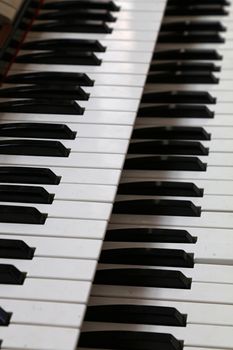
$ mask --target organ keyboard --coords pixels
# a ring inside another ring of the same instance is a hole
[[[233,225],[232,182],[233,171],[232,116],[232,4],[224,0],[146,0],[142,3],[138,0],[39,0],[17,1],[1,0],[0,13],[11,23],[11,34],[4,38],[1,51],[0,126],[0,329],[1,349],[58,350],[87,349],[160,350],[224,350],[233,348],[233,282],[232,229]]]

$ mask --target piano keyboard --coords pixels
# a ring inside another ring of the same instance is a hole
[[[0,331],[1,349],[60,350],[80,349],[165,350],[224,350],[233,348],[232,315],[233,292],[232,261],[232,146],[232,41],[231,4],[224,0],[160,0],[156,2],[133,0],[47,0],[27,2],[28,9],[6,52],[2,55],[1,68],[9,69],[0,87],[0,182],[0,234]],[[3,2],[15,9],[18,2]]]
[[[156,349],[176,350],[233,349],[232,315],[233,292],[232,267],[232,123],[231,118],[232,104],[231,15],[231,5],[224,1],[189,1],[190,9],[184,1],[169,0],[167,5],[137,116],[115,201],[99,262],[79,342],[79,349]]]
[[[1,134],[0,143],[0,203],[1,238],[0,261],[0,331],[1,349],[68,350],[76,348],[97,264],[115,196],[153,51],[165,7],[165,0],[161,0],[156,4],[148,0],[143,4],[136,0],[118,1],[25,1],[28,6],[7,50],[2,56],[1,67],[9,70],[3,79],[0,91]],[[0,8],[4,13],[5,6],[15,10],[18,2],[1,1]]]

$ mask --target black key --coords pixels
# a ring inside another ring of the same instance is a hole
[[[0,182],[5,183],[16,183],[33,184],[37,184],[58,185],[60,182],[60,177],[54,174],[50,169],[42,168],[19,167],[5,167],[1,166],[0,169]]]
[[[193,254],[186,253],[185,251],[176,249],[168,249],[146,248],[124,248],[120,249],[103,249],[99,259],[99,263],[104,264],[125,264],[130,265],[153,266],[164,266],[189,268],[193,268],[194,265]]]
[[[178,21],[180,22],[175,21],[173,22],[166,22],[161,25],[160,32],[176,32],[180,31],[182,32],[187,31],[216,32],[224,32],[226,31],[226,27],[219,21]]]
[[[179,61],[175,62],[163,63],[156,63],[156,61],[150,65],[150,72],[164,71],[169,72],[181,71],[184,72],[188,71],[190,72],[194,71],[203,72],[220,72],[221,70],[219,66],[217,66],[213,63],[207,63],[203,62],[199,63],[190,63]]]
[[[25,113],[48,114],[56,114],[79,115],[83,115],[84,111],[84,108],[80,107],[78,103],[74,100],[67,100],[59,99],[54,100],[50,98],[46,99],[33,99],[17,100],[5,102],[0,102],[0,112],[11,113]]]
[[[164,196],[174,196],[195,197],[203,197],[203,189],[198,188],[194,183],[182,182],[178,182],[156,181],[141,181],[139,182],[132,182],[120,183],[118,187],[118,194],[123,195],[133,195]]]
[[[201,91],[167,91],[163,92],[145,92],[142,97],[141,102],[142,103],[172,103],[193,104],[216,104],[216,98],[213,97],[209,92]]]
[[[153,59],[162,60],[176,60],[174,61],[181,60],[222,60],[222,56],[218,54],[219,53],[215,50],[207,49],[176,49],[178,50],[159,51],[155,51],[153,57]]]
[[[211,72],[184,71],[180,70],[174,72],[172,71],[168,73],[153,73],[155,72],[150,73],[147,77],[147,83],[159,84],[163,83],[168,84],[217,84],[219,83],[219,79]]]
[[[33,207],[14,206],[4,205],[0,205],[0,222],[11,223],[31,224],[35,224],[40,225],[44,224],[47,218],[47,214],[41,213],[40,211]]]
[[[89,94],[85,92],[82,88],[76,85],[72,85],[70,86],[62,84],[52,84],[48,82],[48,84],[40,86],[36,85],[30,86],[21,86],[10,88],[0,89],[0,97],[13,98],[22,98],[43,99],[50,98],[54,99],[77,100],[89,100]]]
[[[198,155],[205,156],[209,154],[208,148],[204,147],[200,142],[192,141],[183,141],[157,140],[155,141],[143,141],[133,142],[129,144],[128,154],[158,154],[191,155]]]
[[[138,228],[132,228],[112,229],[107,231],[105,237],[105,241],[118,242],[149,242],[156,243],[154,242],[165,243],[183,243],[192,244],[196,243],[197,239],[196,237],[192,237],[186,230],[168,229],[152,228],[141,228],[143,227]]]
[[[88,21],[80,20],[80,21],[72,19],[68,21],[64,21],[60,20],[60,21],[47,22],[33,25],[31,29],[31,31],[38,32],[53,32],[66,33],[64,32],[73,33],[101,33],[108,34],[112,33],[112,30],[105,22],[101,21]]]
[[[176,338],[169,334],[157,333],[126,331],[95,331],[90,332],[82,332],[80,336],[78,346],[84,348],[106,349],[123,350],[153,350],[157,349],[162,350],[182,350],[183,348],[182,342],[177,340]]]
[[[106,10],[78,9],[72,9],[74,10],[70,10],[43,12],[39,13],[39,15],[35,18],[38,20],[49,20],[68,19],[87,20],[91,20],[109,22],[115,22],[116,18],[112,15],[110,11]]]
[[[4,83],[11,84],[34,84],[45,85],[48,83],[54,83],[66,85],[93,86],[94,82],[85,74],[81,73],[49,72],[37,72],[33,73],[26,73],[10,75],[4,78]]]
[[[35,248],[29,247],[25,242],[21,240],[9,239],[0,239],[0,258],[13,259],[19,259],[30,260],[34,257]]]
[[[77,52],[105,52],[106,49],[99,41],[95,40],[73,39],[50,39],[48,40],[32,41],[24,43],[21,47],[21,49],[28,50],[47,50],[45,51],[52,50],[60,51],[63,50],[71,50],[75,52],[76,49]],[[66,74],[72,76],[76,74],[78,75],[78,73],[60,73],[62,74]],[[68,51],[67,54],[69,53]]]
[[[145,200],[134,200],[116,201],[113,206],[113,213],[116,214],[142,215],[155,215],[176,216],[180,216],[201,217],[201,207],[196,207],[191,201],[179,200],[159,200],[147,199]]]
[[[54,195],[49,193],[42,187],[27,186],[13,185],[0,185],[0,201],[3,202],[9,202],[30,203],[50,204],[53,202],[54,196]]]
[[[165,16],[226,16],[230,13],[223,8],[225,7],[219,6],[194,6],[170,7],[168,6],[165,11]]]
[[[163,126],[159,127],[151,127],[134,129],[133,131],[132,138],[135,139],[169,139],[190,140],[210,140],[211,138],[210,134],[206,132],[205,128],[200,127],[196,127],[168,126]]]
[[[199,118],[213,118],[214,116],[214,112],[210,111],[208,107],[204,105],[197,105],[173,104],[169,104],[167,105],[157,105],[141,106],[138,111],[138,117],[143,118]]]
[[[18,63],[36,63],[40,62],[40,64],[50,64],[73,65],[90,65],[97,66],[101,65],[101,60],[97,58],[95,54],[90,52],[80,52],[69,50],[69,53],[65,50],[55,51],[41,53],[27,54],[16,57],[15,62]]]
[[[94,280],[94,284],[113,285],[129,286],[142,287],[166,288],[187,289],[191,289],[191,279],[187,277],[180,272],[176,271],[153,269],[126,268],[124,269],[111,269],[97,270]]]
[[[158,38],[157,42],[160,43],[188,43],[192,42],[193,43],[223,43],[226,41],[225,40],[220,34],[216,33],[209,33],[187,32],[178,33],[180,32],[176,33],[161,33]]]
[[[0,326],[7,326],[9,325],[12,314],[8,312],[7,312],[3,309],[0,307]]]
[[[12,140],[8,140],[0,141],[0,154],[19,155],[35,156],[58,157],[68,157],[70,153],[70,149],[67,149],[61,142],[57,141],[52,141],[30,140],[19,140],[16,139]]]
[[[66,0],[64,1],[55,2],[47,3],[43,4],[43,9],[59,10],[62,11],[70,9],[70,10],[83,9],[102,9],[110,11],[119,11],[120,7],[116,6],[114,2],[110,0],[100,0],[102,1],[94,0],[81,0],[77,1],[75,0]]]
[[[26,275],[26,274],[18,270],[15,266],[6,264],[0,264],[0,284],[20,285],[22,285],[24,282]]]
[[[142,157],[128,158],[125,160],[124,169],[129,170],[164,170],[185,171],[206,171],[207,164],[202,162],[199,158],[195,157],[191,157],[159,156],[148,156],[146,157]]]
[[[76,136],[76,132],[73,132],[67,125],[63,124],[38,123],[10,123],[8,124],[0,124],[0,137],[14,137],[33,138],[66,139],[73,140]]]
[[[88,306],[86,312],[85,317],[85,321],[94,322],[103,322],[120,323],[139,324],[158,325],[162,325],[184,327],[186,326],[186,316],[180,313],[177,309],[169,307],[160,307],[149,305],[118,304],[120,305],[94,305]]]

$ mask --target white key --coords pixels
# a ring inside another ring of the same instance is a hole
[[[223,167],[213,166],[207,166],[207,170],[206,172],[172,171],[140,171],[128,170],[124,170],[124,176],[135,178],[145,178],[149,179],[158,177],[164,180],[175,180],[180,179],[188,181],[189,180],[215,180],[213,181],[219,180],[223,180],[232,181],[232,174],[233,176],[232,168],[227,166]]]
[[[171,50],[179,48],[182,49],[182,48],[191,49],[212,49],[216,50],[225,51],[232,50],[233,46],[233,41],[229,40],[222,44],[216,44],[198,43],[189,43],[185,44],[181,43],[175,44],[159,44],[155,47],[157,51],[162,50]]]
[[[105,40],[99,40],[102,45],[102,46],[107,47],[107,51],[119,51],[119,46],[121,49],[121,51],[127,51],[148,52],[152,53],[154,46],[154,41],[140,41],[136,40],[125,41],[117,40],[111,40],[113,41]],[[55,33],[32,33],[32,32],[25,38],[25,42],[35,41],[40,40],[58,39],[61,37]],[[75,38],[75,34],[71,33],[70,32],[68,38]],[[62,34],[66,35],[65,33]]]
[[[43,157],[21,156],[7,156],[9,155],[2,156],[1,163],[7,165],[18,165],[33,166],[48,167],[52,166],[57,167],[68,167],[74,168],[81,167],[92,168],[96,168],[121,169],[123,164],[124,159],[123,155],[115,154],[86,153],[71,153],[68,158],[66,157]]]
[[[158,32],[159,30],[161,18],[161,13],[159,12],[155,12],[157,13],[153,13],[153,20],[150,21],[148,17],[146,21],[143,21],[141,17],[139,21],[134,17],[133,17],[126,19],[120,19],[123,17],[121,16],[119,18],[116,22],[114,22],[110,24],[109,22],[109,27],[113,28],[115,30],[125,30],[146,31],[151,31]],[[126,10],[125,12],[121,12],[121,15],[124,14],[127,13]],[[132,15],[132,12],[128,12],[129,14],[131,13]],[[112,13],[113,15],[114,17],[114,13]]]
[[[103,74],[107,73],[114,74],[131,74],[136,75],[140,74],[145,75],[147,74],[148,64],[142,63],[130,63],[125,62],[121,63],[117,62],[104,62],[99,66],[90,66],[82,65],[84,66],[76,65],[53,65],[45,64],[15,63],[12,65],[12,69],[18,71],[22,70],[33,71],[45,71],[43,72],[49,71],[58,72],[56,71],[65,72],[82,73],[84,72],[88,74]]]
[[[1,327],[0,332],[0,337],[3,341],[1,346],[3,350],[14,349],[19,349],[17,350],[25,349],[38,350],[36,349],[47,350],[71,350],[75,349],[77,342],[79,334],[77,330],[68,328],[46,327],[41,326],[19,325],[11,325],[7,327]]]
[[[26,279],[34,278],[59,279],[71,280],[92,281],[96,270],[97,261],[93,260],[69,259],[45,258],[41,258],[34,256],[32,260],[3,259],[0,259],[0,264],[8,264],[13,265],[19,270],[26,273]]]
[[[137,112],[140,100],[136,99],[121,99],[113,98],[115,99],[109,98],[92,98],[90,97],[88,101],[82,101],[81,106],[86,109],[91,111],[92,109],[93,111],[100,110],[104,110],[115,111],[113,110],[122,111],[126,111]]]
[[[140,99],[142,92],[142,88],[136,87],[126,86],[128,87],[122,86],[114,86],[110,91],[109,86],[101,85],[100,86],[86,87],[82,89],[87,93],[89,93],[91,97],[96,98],[111,98],[136,99]],[[11,84],[6,84],[1,86],[4,88],[12,88],[20,86],[19,84],[9,85]]]
[[[141,97],[142,92],[142,88],[132,87],[120,87],[114,86],[110,91],[109,86],[96,86],[92,87],[88,87],[83,89],[88,93],[89,92],[93,98],[103,98],[101,97],[108,98],[113,98],[132,99],[140,99]]]
[[[91,282],[85,281],[80,281],[48,279],[38,279],[26,278],[23,285],[1,285],[0,298],[15,299],[30,300],[45,301],[62,302],[81,303],[85,303],[87,302],[91,285]],[[0,337],[1,340],[1,334]]]
[[[146,53],[140,52],[121,51],[117,50],[119,51],[109,51],[98,53],[100,52],[95,52],[96,57],[104,62],[121,62],[140,63],[144,63],[149,64],[151,60],[151,52],[144,52]],[[38,53],[42,53],[45,51],[35,50],[21,50],[18,55],[17,57]]]
[[[125,299],[97,297],[91,297],[88,305],[92,306],[97,305],[127,305],[127,304],[131,305],[163,307],[170,307],[175,308],[181,313],[187,315],[187,324],[200,324],[232,326],[233,324],[233,319],[232,315],[233,307],[232,305],[204,304],[198,303],[188,303],[169,301],[148,300],[136,299]]]
[[[209,196],[217,195],[215,196],[222,195],[226,195],[230,196],[233,195],[233,182],[229,181],[221,181],[221,186],[216,186],[216,180],[196,179],[195,178],[191,179],[191,178],[187,181],[177,178],[179,179],[174,179],[174,181],[179,183],[186,182],[191,182],[204,191],[204,196],[209,195],[208,199],[212,197]],[[138,183],[145,181],[156,181],[161,182],[165,181],[166,183],[166,179],[164,179],[156,175],[150,178],[134,178],[128,177],[125,175],[124,177],[124,171],[123,173],[123,178],[121,179],[121,183],[140,182]],[[190,200],[192,200],[192,197],[190,197]],[[182,197],[179,198],[182,199]]]
[[[75,140],[60,140],[65,146],[72,149],[73,152],[72,147],[77,147],[79,141],[86,141],[81,139],[86,137],[88,142],[91,138],[95,143],[97,148],[97,142],[109,143],[110,140],[119,144],[121,143],[125,146],[127,141],[124,140],[130,140],[131,132],[132,128],[130,126],[120,125],[102,125],[104,124],[99,125],[94,123],[91,125],[83,123],[84,124],[76,124],[64,123],[69,127],[75,132],[77,133]],[[52,124],[55,122],[56,116],[53,118],[53,115],[50,120]],[[37,122],[41,121],[40,120],[40,114],[38,114]],[[110,144],[105,144],[105,146],[111,147]],[[23,121],[27,123],[27,118]],[[85,121],[85,117],[83,117],[83,121]],[[20,119],[20,117],[18,122],[22,122]]]
[[[61,183],[68,184],[70,183],[75,184],[75,183],[88,184],[116,185],[118,184],[120,176],[120,170],[111,169],[85,168],[72,168],[72,172],[70,168],[52,167],[49,166],[49,168],[53,173],[61,178]],[[29,167],[38,167],[39,165],[37,162],[37,165]],[[0,166],[4,166],[2,163]]]
[[[166,84],[148,84],[146,88],[146,91],[157,91],[161,92],[166,91],[174,91],[172,90],[179,91],[207,91],[213,95],[213,97],[217,97],[217,96],[222,94],[223,93],[227,93],[228,91],[232,91],[232,79],[220,79],[219,84]],[[226,76],[230,77],[230,71],[226,69]]]
[[[76,328],[76,329],[81,327],[85,311],[85,307],[83,304],[79,304],[43,302],[39,302],[26,300],[22,300],[0,299],[0,304],[3,309],[8,312],[13,312],[10,320],[11,324],[25,324],[36,325],[65,327]]]
[[[104,230],[100,231],[101,228],[98,221],[92,224],[97,227],[96,231],[92,230],[92,235],[85,235],[84,231],[81,235],[75,232],[79,230],[79,224],[82,225],[82,222],[77,221],[77,228],[75,225],[72,232],[69,226],[64,226],[64,220],[54,220],[50,223],[51,233],[50,237],[46,237],[49,231],[46,232],[46,227],[41,231],[32,231],[30,237],[29,231],[32,225],[16,225],[14,233],[11,224],[3,224],[2,231],[6,228],[6,232],[2,232],[1,238],[8,239],[16,239],[23,240],[29,247],[36,248],[35,252],[35,256],[42,258],[55,258],[80,259],[97,260],[101,249]],[[55,234],[54,227],[54,221],[57,225],[57,234]],[[66,235],[65,229],[70,230]],[[68,223],[73,224],[76,222],[72,221]],[[33,234],[39,236],[33,238]],[[16,236],[11,236],[12,232]],[[63,229],[63,235],[60,233]],[[25,232],[21,232],[24,230],[25,228]],[[80,237],[86,237],[84,238],[78,238]]]
[[[66,123],[67,126],[71,126],[72,130],[77,131],[77,138],[82,137],[102,139],[106,138],[107,139],[126,139],[126,140],[130,139],[131,130],[131,126],[117,125],[98,125],[93,122],[93,125],[85,124],[86,123],[81,124],[77,124],[72,126],[68,123]],[[84,115],[83,120],[84,122],[86,118]],[[94,111],[93,114],[95,113]]]
[[[101,138],[97,138],[97,134],[92,138],[81,138],[80,134],[76,139],[76,140],[71,141],[61,140],[62,144],[66,147],[72,149],[72,152],[85,152],[90,153],[88,152],[99,153],[107,153],[105,152],[111,153],[126,154],[128,145],[128,140],[114,139],[115,138],[110,139],[106,138],[107,139]],[[103,128],[104,130],[104,125]]]
[[[137,74],[132,75],[128,74],[103,74],[105,73],[99,74],[92,73],[88,74],[88,76],[95,81],[95,86],[102,85],[125,86],[123,85],[130,86],[135,86],[144,87],[145,83],[145,76],[141,74],[142,75],[135,75]]]
[[[137,118],[136,121],[136,126],[152,126],[150,125],[159,126],[167,126],[171,125],[178,126],[201,126],[205,127],[206,131],[211,132],[212,129],[209,129],[209,127],[217,126],[218,127],[227,126],[231,126],[233,125],[231,116],[229,115],[225,115],[217,114],[212,118],[174,118],[161,118]],[[221,131],[220,134],[222,134]]]
[[[75,102],[80,106],[90,111],[103,110],[112,111],[116,110],[117,111],[123,111],[128,112],[126,111],[136,112],[140,101],[138,99],[134,99],[106,98],[90,97],[88,101],[80,101],[76,100]],[[17,99],[1,99],[0,97],[0,103],[3,102],[10,102],[15,100]]]
[[[183,289],[161,288],[138,287],[118,286],[94,285],[92,289],[92,296],[104,296],[122,298],[134,298],[167,301],[165,300],[188,302],[193,302],[227,304],[232,304],[233,286],[232,284],[223,284],[203,283],[193,282],[191,288],[192,289]]]
[[[133,41],[154,42],[154,41],[156,34],[155,32],[147,31],[136,31],[130,30],[132,31],[124,30],[126,31],[120,30],[113,30],[112,34],[106,33],[108,34],[96,33],[71,33],[73,32],[68,33],[64,33],[62,32],[56,33],[56,37],[66,39],[66,38],[79,39],[92,39],[100,41],[104,40],[107,41],[112,41],[116,40],[123,41]],[[39,33],[35,32],[36,33],[30,32],[27,37],[27,38],[32,40],[44,38],[50,39],[52,37],[49,33],[45,33],[44,36]]]
[[[113,139],[101,138],[94,138],[98,136],[97,134],[92,138],[82,138],[79,136],[74,140],[60,140],[61,143],[67,148],[72,150],[72,153],[99,153],[120,154],[126,154],[128,146],[128,140]],[[0,139],[6,141],[8,140],[19,139],[16,137],[12,138],[2,138]],[[22,140],[25,138],[19,138]],[[114,132],[114,126],[113,129]],[[103,128],[104,130],[104,125]],[[87,129],[88,131],[88,126]],[[31,138],[26,138],[29,139]]]
[[[120,12],[117,22],[123,21],[127,21],[144,22],[156,23],[156,22],[160,23],[161,21],[162,16],[161,12],[153,12],[145,11],[145,9],[139,12],[123,11]],[[113,16],[117,17],[116,13],[112,12]]]
[[[111,220],[112,223],[130,224],[134,221],[134,224],[148,225],[152,224],[153,225],[159,224],[158,225],[178,226],[180,225],[184,227],[186,226],[201,227],[207,227],[220,228],[224,229],[233,227],[233,215],[230,211],[229,213],[225,212],[217,213],[219,212],[203,212],[201,217],[183,217],[162,216],[140,215],[141,216],[133,215],[112,215]]]
[[[89,111],[85,110],[84,115],[68,115],[46,114],[34,114],[12,113],[0,113],[1,121],[5,123],[10,121],[15,122],[39,122],[51,122],[64,123],[70,126],[72,128],[79,126],[74,124],[88,124],[88,129],[90,124],[118,125],[121,127],[124,125],[132,126],[134,124],[135,116],[135,112],[129,112],[111,111],[111,113],[108,111]],[[122,128],[121,136],[123,133],[123,129]],[[90,126],[91,131],[92,126]]]
[[[172,17],[166,16],[168,17],[164,18],[164,22],[169,22],[178,21],[182,20],[183,17],[181,16],[176,16]],[[221,22],[223,25],[227,25],[227,26],[232,23],[231,20],[228,15],[226,16],[222,16],[221,18]],[[219,21],[220,17],[218,16],[205,16],[205,20],[206,22]],[[195,19],[200,16],[185,16],[186,19],[189,20],[193,20],[194,17]],[[232,11],[232,8],[230,3],[230,6],[226,7],[227,12]]]
[[[107,23],[108,27],[114,30],[121,31],[143,31],[158,32],[159,30],[161,17],[161,13],[159,12],[154,13],[153,17],[153,21],[148,19],[146,22],[142,21],[141,19],[139,20],[131,16],[132,17],[128,16],[133,13],[131,12],[125,11],[120,13],[122,14],[120,15],[127,14],[124,16],[119,16],[117,20],[114,22],[109,22]],[[34,22],[36,23],[34,24],[43,24],[51,22],[51,20],[38,20]],[[42,14],[49,13],[52,11],[44,11],[44,10],[39,13]],[[113,11],[112,13],[111,13],[113,17],[117,18]]]
[[[34,205],[34,204],[23,203],[24,207],[32,206],[37,208],[40,212],[48,214],[48,218],[69,218],[74,219],[76,218],[85,219],[108,220],[111,214],[112,205],[110,203],[106,203],[74,201],[55,201],[51,204],[38,204]],[[0,202],[3,205],[12,205],[12,202]],[[14,205],[22,205],[22,203],[14,203]]]
[[[227,136],[230,136],[230,132],[232,131],[232,128],[218,128],[218,133],[219,135],[226,130],[227,134],[225,135],[226,139],[215,139],[208,141],[200,141],[201,145],[208,149],[209,149],[209,154],[220,152],[221,153],[229,153],[233,152],[233,140],[229,138],[228,140]],[[132,141],[132,144],[136,142],[137,143],[141,142],[142,140],[138,140],[136,141]],[[144,140],[145,141],[147,141],[148,140]],[[63,144],[65,144],[64,141]],[[212,138],[212,133],[211,136]],[[233,138],[233,133],[232,136]],[[227,131],[228,129],[228,133]]]
[[[102,86],[104,85],[117,87],[120,86],[125,86],[130,87],[128,86],[137,87],[144,87],[145,83],[145,76],[141,74],[142,75],[122,74],[105,74],[91,73],[87,75],[90,79],[94,80],[94,86]],[[30,71],[26,70],[15,70],[11,69],[8,76],[16,74],[30,73]]]
[[[59,206],[59,201],[67,201],[65,200],[74,201],[80,201],[109,202],[113,202],[115,197],[116,189],[117,191],[117,186],[85,184],[64,184],[60,183],[58,186],[50,185],[39,185],[42,187],[49,193],[54,195],[54,200],[51,205],[56,201]],[[13,185],[9,183],[4,185]],[[22,184],[13,184],[20,186]],[[27,184],[24,185],[27,186]]]

